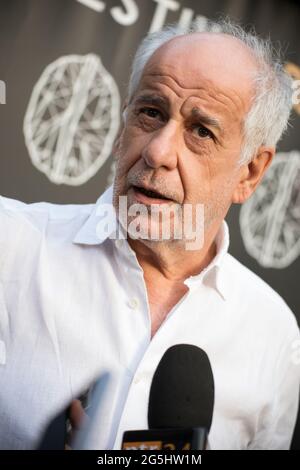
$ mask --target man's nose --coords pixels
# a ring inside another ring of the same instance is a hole
[[[176,168],[178,158],[179,146],[178,123],[170,120],[166,125],[153,133],[148,142],[145,146],[142,152],[142,156],[147,165],[152,168],[165,167],[170,170]]]

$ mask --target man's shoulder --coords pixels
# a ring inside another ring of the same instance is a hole
[[[47,243],[53,240],[58,247],[60,239],[64,246],[65,243],[72,240],[76,233],[89,217],[94,208],[95,204],[55,204],[46,202],[32,203],[26,203],[0,196],[0,224],[1,228],[0,239],[0,247],[5,253],[12,252],[17,256],[21,252],[30,249],[30,251],[37,249],[42,239]]]
[[[12,227],[19,232],[30,231],[46,233],[51,225],[58,226],[69,226],[72,231],[72,221],[83,222],[90,216],[95,204],[58,204],[46,202],[25,203],[21,201],[0,196],[0,220],[2,229]]]
[[[226,265],[227,281],[230,295],[235,296],[240,301],[241,309],[244,309],[255,318],[262,323],[272,321],[273,325],[281,325],[288,329],[291,333],[297,333],[298,329],[297,322],[294,314],[282,296],[262,278],[229,253],[228,252],[225,261]]]
[[[79,214],[90,214],[96,204],[58,204],[47,202],[41,202],[27,203],[17,200],[0,196],[0,211],[13,216],[28,217],[32,216],[38,219],[46,216],[50,220],[66,220],[66,221]]]

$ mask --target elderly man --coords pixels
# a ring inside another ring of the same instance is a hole
[[[1,198],[0,373],[0,447],[14,449],[34,448],[47,422],[102,373],[109,372],[113,385],[107,402],[103,402],[98,437],[91,447],[119,449],[124,430],[147,428],[147,401],[153,373],[166,349],[177,343],[193,344],[205,350],[211,362],[215,384],[215,403],[209,439],[211,449],[289,449],[297,412],[300,370],[292,356],[299,333],[294,316],[282,298],[270,287],[228,253],[229,235],[225,217],[230,205],[244,203],[255,190],[273,159],[277,142],[286,127],[291,107],[291,85],[280,64],[274,60],[269,45],[228,23],[217,23],[207,32],[198,32],[196,23],[188,32],[171,27],[144,39],[134,60],[128,95],[123,110],[123,122],[115,147],[118,165],[113,189],[109,188],[94,205],[60,206],[45,203],[29,205]],[[115,217],[103,218],[104,210],[113,203]],[[198,207],[203,217],[200,226],[196,222]],[[139,213],[130,209],[142,206],[147,209]],[[166,237],[165,225],[171,227]]]

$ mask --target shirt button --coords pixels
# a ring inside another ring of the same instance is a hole
[[[139,304],[139,300],[135,297],[134,297],[130,299],[129,303],[129,307],[135,310],[138,308]]]
[[[142,378],[141,376],[136,376],[133,381],[134,384],[136,385],[141,382]]]

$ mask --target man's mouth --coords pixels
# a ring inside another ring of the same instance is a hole
[[[133,188],[136,194],[140,194],[146,197],[147,199],[152,200],[153,203],[155,203],[155,201],[159,201],[158,202],[162,200],[167,201],[173,201],[159,192],[155,190],[146,189],[146,188],[138,186],[133,185]]]

